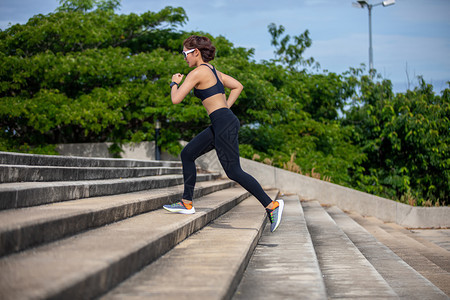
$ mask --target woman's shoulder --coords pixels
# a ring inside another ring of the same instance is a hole
[[[203,73],[202,70],[200,70],[197,66],[195,69],[191,70],[188,74],[188,76],[193,77],[197,77]]]
[[[193,69],[190,73],[201,73],[205,72],[209,69],[212,69],[209,66],[205,64],[202,64]]]
[[[212,69],[208,65],[204,64],[201,65],[192,70],[189,74],[192,74],[192,77],[201,77],[209,75]]]

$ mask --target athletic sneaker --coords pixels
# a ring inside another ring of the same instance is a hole
[[[171,212],[183,214],[194,214],[195,212],[195,208],[191,205],[187,205],[182,201],[181,201],[168,205],[164,205],[163,208]]]
[[[275,201],[279,204],[272,210],[270,209],[266,209],[269,219],[271,223],[271,232],[274,232],[278,227],[281,221],[283,209],[284,207],[284,201],[280,199]]]

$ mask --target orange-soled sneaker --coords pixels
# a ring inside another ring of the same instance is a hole
[[[271,232],[273,232],[277,229],[281,222],[282,213],[284,208],[284,201],[280,199],[275,201],[273,209],[266,209],[269,219],[271,223]]]
[[[186,204],[182,201],[178,201],[178,202],[168,205],[164,205],[163,208],[168,211],[171,212],[183,214],[194,214],[195,212],[195,208],[190,204]]]

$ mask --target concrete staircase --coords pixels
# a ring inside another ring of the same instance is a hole
[[[297,195],[283,196],[286,205],[282,224],[275,233],[270,233],[265,212],[257,200],[242,188],[214,173],[199,172],[195,198],[196,215],[171,214],[161,209],[162,205],[180,200],[183,189],[180,162],[147,161],[31,155],[0,152],[0,299],[260,299],[264,298],[289,299],[334,299],[341,298],[364,299],[450,299],[450,255],[448,250],[408,230],[351,212],[344,213],[338,207],[324,207],[314,201],[301,201]],[[267,191],[274,200],[280,192],[276,189]]]

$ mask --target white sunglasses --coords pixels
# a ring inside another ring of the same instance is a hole
[[[196,50],[195,48],[187,51],[182,51],[182,53],[185,59],[189,53],[191,53]]]

